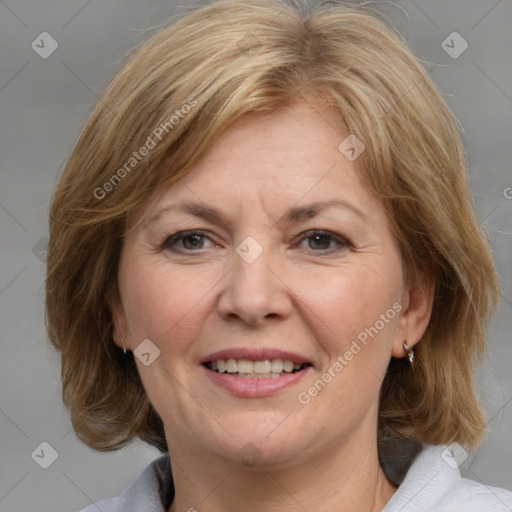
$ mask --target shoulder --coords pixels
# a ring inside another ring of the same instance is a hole
[[[150,463],[122,493],[120,496],[99,501],[80,511],[81,512],[97,512],[99,508],[103,512],[139,512],[143,510],[146,512],[165,512],[168,508],[174,497],[174,486],[172,481],[170,460],[168,454],[157,459]]]
[[[433,510],[437,512],[512,512],[512,492],[499,488],[489,486],[461,477],[457,464],[453,457],[453,453],[445,446],[425,445],[423,449],[413,462],[397,491],[382,512],[429,512]]]

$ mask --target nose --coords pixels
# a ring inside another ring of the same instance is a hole
[[[224,281],[224,286],[218,298],[217,307],[219,313],[224,320],[239,321],[252,326],[263,326],[271,320],[284,319],[291,314],[293,304],[291,291],[283,276],[282,268],[277,259],[264,250],[256,260],[249,263],[235,252],[233,266]]]

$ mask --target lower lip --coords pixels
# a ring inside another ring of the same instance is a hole
[[[255,398],[271,396],[284,389],[297,384],[313,367],[307,367],[302,370],[295,373],[286,374],[275,378],[257,379],[248,379],[232,376],[228,373],[219,373],[202,366],[208,377],[213,383],[237,396],[247,398]]]

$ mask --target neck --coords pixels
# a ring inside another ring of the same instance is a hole
[[[195,453],[185,454],[182,449],[170,450],[176,494],[169,512],[229,512],[239,510],[250,512],[275,512],[285,510],[296,512],[307,510],[366,512],[380,512],[396,490],[386,477],[378,461],[377,446],[353,440],[344,446],[328,446],[322,453],[316,452],[314,457],[303,457],[299,463],[280,469],[268,467],[260,470],[224,460]],[[187,461],[187,465],[181,465],[178,461]]]

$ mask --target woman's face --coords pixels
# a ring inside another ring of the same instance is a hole
[[[119,273],[121,304],[117,317],[120,330],[132,350],[148,396],[164,422],[170,453],[181,451],[253,464],[257,462],[275,467],[298,463],[314,455],[327,454],[345,441],[374,442],[376,431],[379,389],[391,356],[404,357],[403,340],[413,345],[421,335],[408,314],[410,296],[404,285],[400,256],[381,203],[360,184],[357,160],[352,162],[337,148],[349,134],[336,116],[299,104],[263,117],[244,118],[231,127],[190,173],[167,190],[165,196],[125,238]]]

